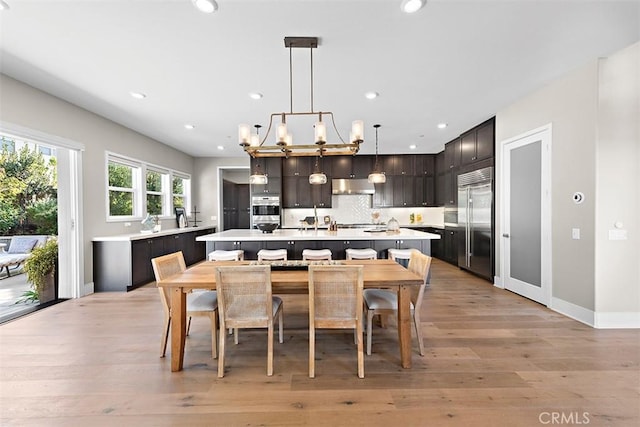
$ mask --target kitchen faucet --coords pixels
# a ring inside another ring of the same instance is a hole
[[[316,232],[318,228],[318,218],[316,205],[314,205],[314,226]]]

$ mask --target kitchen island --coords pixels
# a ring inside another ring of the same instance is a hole
[[[334,259],[345,259],[345,249],[350,248],[372,248],[376,250],[379,258],[387,258],[387,251],[392,248],[403,249],[415,248],[428,255],[431,253],[431,240],[442,238],[436,234],[402,228],[397,233],[373,228],[367,229],[338,229],[337,231],[283,229],[275,230],[271,233],[264,233],[255,229],[236,229],[200,236],[195,240],[206,242],[206,253],[216,250],[243,250],[245,259],[257,259],[257,252],[261,249],[287,249],[288,259],[302,259],[302,249],[331,249]]]

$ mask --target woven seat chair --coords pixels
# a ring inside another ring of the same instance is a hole
[[[424,356],[424,348],[420,322],[420,310],[429,273],[432,257],[423,254],[416,249],[412,249],[411,256],[409,260],[408,269],[423,278],[423,283],[419,286],[412,286],[410,295],[412,316],[415,327],[418,340],[420,356]],[[397,314],[398,304],[397,293],[393,291],[381,289],[366,289],[363,293],[367,323],[367,355],[371,355],[372,329],[372,324],[373,316],[380,315]]]
[[[198,291],[187,294],[186,299],[186,307],[188,319],[187,330],[188,335],[192,316],[205,316],[210,318],[211,325],[212,355],[214,359],[217,357],[217,341],[216,337],[217,323],[217,314],[218,304],[216,291]],[[158,257],[151,260],[156,282],[160,281],[172,275],[186,270],[186,266],[182,251]],[[164,315],[164,330],[161,342],[161,357],[165,356],[172,314],[171,305],[171,300],[168,288],[158,287],[162,303]]]
[[[304,249],[302,253],[303,260],[332,260],[332,253],[330,249]]]
[[[309,378],[315,378],[315,332],[316,328],[333,329],[354,329],[357,346],[357,370],[359,378],[364,378],[364,361],[362,319],[363,293],[363,266],[319,266],[311,265],[309,269]]]
[[[346,260],[361,259],[377,259],[377,253],[375,249],[369,248],[359,249],[349,248],[345,250],[346,254]]]
[[[276,296],[272,296],[271,281],[271,270],[269,265],[220,266],[216,270],[216,286],[219,298],[219,307],[221,330],[228,328],[267,328],[268,332],[267,359],[267,376],[273,376],[273,336],[274,318],[278,317],[279,331],[279,342],[283,343],[283,306],[282,299]],[[220,334],[218,366],[218,377],[223,378],[224,372],[225,342],[226,338],[225,334]]]

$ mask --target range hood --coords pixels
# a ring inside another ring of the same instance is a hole
[[[369,182],[367,179],[332,179],[332,194],[337,195],[357,195],[366,194],[371,195],[375,193],[374,184]]]

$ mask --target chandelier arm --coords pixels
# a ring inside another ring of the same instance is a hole
[[[343,144],[346,144],[344,140],[340,134],[335,123],[334,117],[332,112],[327,112],[329,113],[323,113],[330,115],[333,127],[336,133]]]
[[[269,134],[272,127],[273,119],[273,118],[275,115],[279,115],[281,114],[272,113],[270,117],[269,125],[265,133],[265,134],[264,138],[260,141],[259,147],[262,147],[268,137]]]

